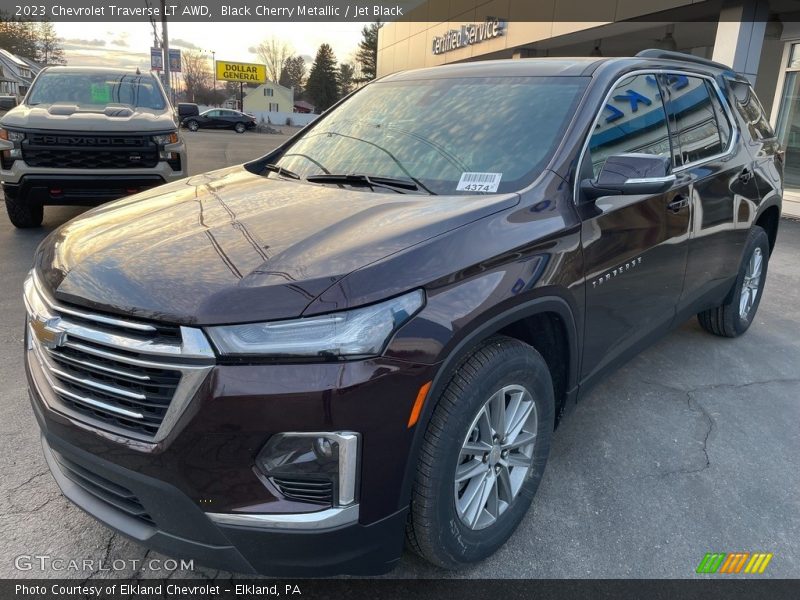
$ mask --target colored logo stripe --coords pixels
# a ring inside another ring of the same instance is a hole
[[[695,571],[700,574],[739,574],[744,568],[744,573],[751,574],[760,574],[764,572],[767,566],[773,557],[773,553],[757,553],[740,552],[736,553],[706,553]]]

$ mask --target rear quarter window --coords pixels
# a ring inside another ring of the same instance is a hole
[[[774,138],[776,134],[769,123],[764,110],[751,86],[747,83],[733,80],[729,80],[729,84],[731,89],[734,108],[743,119],[753,139],[760,140]]]

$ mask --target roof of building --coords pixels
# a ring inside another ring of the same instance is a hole
[[[30,66],[23,60],[19,57],[15,55],[7,50],[0,48],[0,56],[4,57],[15,64],[16,66],[24,68],[30,68]]]
[[[294,102],[294,106],[307,109],[312,110],[316,107],[315,106],[305,101],[302,100],[298,100]]]

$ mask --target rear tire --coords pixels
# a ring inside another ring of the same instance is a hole
[[[15,227],[23,229],[40,227],[43,221],[43,205],[39,203],[31,202],[26,201],[25,197],[21,197],[16,193],[10,192],[4,189],[5,202],[8,215],[11,222]]]
[[[752,226],[748,234],[743,253],[742,262],[733,289],[724,303],[716,307],[702,312],[697,315],[701,327],[714,335],[733,338],[743,334],[750,327],[758,310],[766,278],[769,256],[769,241],[765,230],[759,226]]]
[[[427,560],[441,567],[455,569],[486,558],[500,548],[513,533],[527,512],[544,472],[554,425],[554,397],[551,377],[545,361],[535,349],[521,341],[503,336],[495,336],[480,344],[458,367],[439,398],[426,430],[418,464],[406,534],[409,547]]]
[[[241,134],[245,132],[246,131],[246,127],[244,123],[240,122],[239,122],[235,124],[234,129],[237,133]]]

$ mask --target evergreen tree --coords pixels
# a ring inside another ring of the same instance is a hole
[[[308,78],[306,91],[308,96],[319,112],[326,110],[339,99],[338,78],[338,72],[335,55],[330,45],[323,43],[318,50]]]
[[[338,84],[340,97],[344,97],[353,91],[355,83],[355,69],[353,65],[349,63],[342,63],[339,65],[338,76]]]
[[[356,53],[356,59],[360,67],[361,76],[358,82],[366,82],[375,79],[377,70],[378,32],[382,25],[379,21],[368,25],[364,26],[362,30],[362,39],[359,43],[358,49]]]
[[[61,65],[66,64],[63,49],[60,44],[61,40],[56,33],[53,23],[49,21],[44,21],[38,24],[37,39],[37,53],[35,59],[45,65]]]
[[[295,100],[301,99],[304,93],[304,83],[306,75],[306,67],[305,60],[300,56],[295,56],[289,58],[286,62],[281,76],[278,83],[288,88],[294,88],[294,96]]]
[[[12,53],[30,58],[35,60],[38,53],[37,43],[38,39],[36,24],[31,22],[24,22],[7,18],[5,14],[0,14],[0,47]]]

